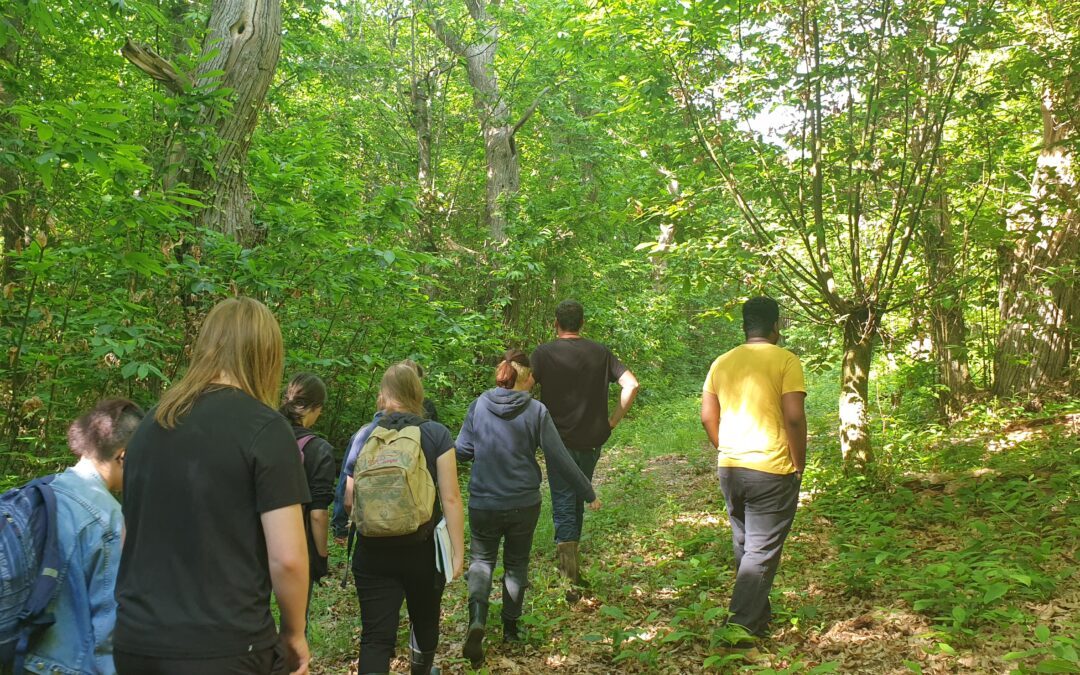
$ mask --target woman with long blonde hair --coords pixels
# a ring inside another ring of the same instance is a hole
[[[411,626],[411,675],[436,675],[440,671],[433,667],[438,642],[440,610],[446,576],[436,568],[434,529],[440,518],[439,505],[445,518],[453,549],[453,577],[459,576],[463,565],[464,513],[458,482],[453,440],[448,428],[423,416],[423,388],[415,369],[403,362],[389,367],[380,382],[379,404],[383,414],[376,423],[377,427],[398,431],[418,426],[420,444],[426,467],[437,490],[430,519],[415,532],[399,536],[358,536],[352,564],[361,612],[361,645],[358,664],[358,674],[386,673],[393,658],[402,601],[407,603]],[[363,480],[358,473],[349,485],[358,484],[357,491],[361,492]],[[362,511],[366,503],[356,495],[355,509]],[[365,460],[363,450],[355,471],[360,471]],[[378,428],[369,443],[380,441]]]
[[[262,302],[239,296],[222,301],[211,310],[201,328],[186,375],[166,391],[157,407],[145,418],[127,446],[124,477],[126,531],[116,588],[118,606],[114,656],[118,673],[198,675],[308,673],[309,653],[304,635],[308,569],[301,505],[310,499],[296,441],[286,420],[275,410],[282,375],[283,347],[279,324]],[[281,610],[281,631],[279,636],[270,607],[271,589]]]

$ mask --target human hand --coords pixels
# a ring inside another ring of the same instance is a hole
[[[318,585],[320,581],[329,574],[328,563],[328,556],[321,556],[316,553],[315,559],[311,562],[311,571],[310,571],[312,582]]]
[[[309,675],[310,653],[306,638],[302,630],[294,631],[283,629],[280,639],[285,651],[286,662],[290,671],[290,675]]]
[[[598,498],[588,504],[588,505],[591,510],[599,510],[601,507],[601,502],[599,498]]]
[[[463,553],[459,553],[455,552],[453,559],[453,574],[452,579],[457,579],[462,575],[464,558]]]

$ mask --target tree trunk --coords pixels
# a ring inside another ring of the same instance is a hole
[[[20,180],[18,172],[8,164],[0,164],[0,231],[3,240],[2,265],[0,272],[0,286],[14,281],[17,275],[14,265],[14,255],[21,251],[23,239],[27,236],[25,224],[26,216],[25,196],[19,194]],[[7,62],[17,67],[17,60],[19,44],[16,36],[21,29],[21,23],[17,16],[12,16],[12,33],[3,46],[0,55]],[[8,83],[0,82],[0,110],[6,111],[15,99],[14,94],[9,90]]]
[[[939,393],[938,400],[942,415],[948,420],[957,419],[962,412],[964,403],[972,390],[966,347],[967,334],[963,301],[958,292],[956,258],[953,244],[947,194],[943,190],[938,196],[930,221],[924,229],[924,246],[932,298],[929,307],[932,347],[938,370],[938,381],[945,389]]]
[[[843,324],[843,357],[839,411],[841,450],[846,471],[860,473],[865,471],[873,459],[870,437],[868,387],[873,343],[877,335],[878,318],[865,308],[850,311]]]
[[[260,238],[253,224],[250,203],[252,193],[244,174],[248,154],[259,111],[271,83],[279,56],[281,41],[280,0],[212,0],[209,31],[205,39],[196,80],[201,87],[212,81],[206,76],[213,71],[225,71],[220,80],[220,87],[231,89],[231,109],[225,112],[212,108],[205,108],[200,115],[199,125],[209,125],[216,129],[218,143],[210,168],[198,160],[190,165],[190,186],[204,192],[209,206],[198,213],[197,224],[226,234],[247,245],[253,244]]]
[[[1043,142],[1032,183],[1030,200],[1013,211],[1008,223],[1009,230],[1017,237],[1015,247],[1005,253],[999,305],[1003,327],[995,355],[995,394],[1006,397],[1034,393],[1068,376],[1078,330],[1078,301],[1075,278],[1080,242],[1080,188],[1069,142],[1074,131],[1070,122],[1054,110],[1061,103],[1048,88],[1042,100]]]
[[[214,137],[201,145],[198,156],[179,138],[170,138],[163,180],[165,190],[184,183],[201,192],[206,207],[195,214],[195,224],[226,234],[244,245],[255,244],[261,237],[253,223],[250,205],[252,195],[244,171],[259,111],[272,81],[279,55],[281,42],[280,0],[213,0],[198,69],[192,78],[180,72],[149,48],[127,42],[121,52],[136,66],[174,92],[186,92],[193,84],[205,91],[211,87],[229,90],[228,105],[203,106],[194,129],[214,129]]]

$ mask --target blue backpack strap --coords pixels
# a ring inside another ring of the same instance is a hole
[[[50,484],[56,476],[48,476],[31,481],[24,489],[36,492],[45,516],[44,522],[45,534],[39,572],[24,606],[19,616],[20,633],[15,652],[14,673],[23,673],[25,659],[30,643],[39,633],[53,624],[55,619],[52,613],[46,611],[57,591],[62,562],[58,536],[56,495]]]

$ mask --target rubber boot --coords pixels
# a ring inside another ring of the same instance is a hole
[[[469,626],[466,639],[463,648],[463,656],[471,662],[474,668],[480,667],[484,660],[483,640],[484,638],[489,604],[476,601],[469,601]]]
[[[574,603],[580,599],[581,594],[577,589],[580,584],[579,542],[575,541],[559,542],[557,546],[558,560],[558,568],[561,574],[570,581],[572,588],[566,591],[565,598],[568,603]]]
[[[411,675],[441,675],[441,670],[433,666],[436,656],[436,650],[424,652],[413,649],[411,651]]]
[[[523,641],[523,638],[520,632],[519,625],[519,621],[516,619],[507,619],[503,618],[503,641],[509,643],[519,643]]]

